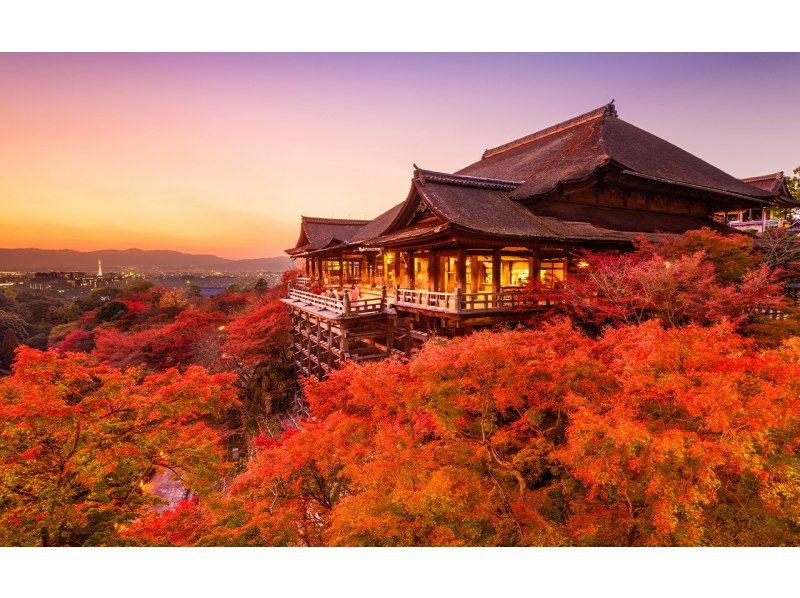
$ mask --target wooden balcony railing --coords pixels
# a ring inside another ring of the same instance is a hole
[[[384,291],[381,296],[361,299],[351,301],[348,292],[344,293],[341,299],[320,295],[296,288],[290,288],[288,295],[289,299],[302,303],[309,306],[314,306],[346,316],[361,315],[380,312],[384,310],[386,306],[386,296]]]
[[[414,306],[420,306],[437,310],[456,312],[458,311],[458,298],[456,293],[436,292],[425,290],[421,290],[397,288],[396,290],[394,303],[397,305]]]
[[[540,304],[539,300],[526,290],[522,289],[504,290],[497,292],[462,293],[459,289],[451,293],[396,288],[394,303],[399,306],[416,307],[451,313],[466,313],[478,311],[509,311],[534,307]]]
[[[462,293],[458,288],[455,292],[438,292],[423,290],[396,288],[393,301],[387,301],[386,288],[382,287],[380,295],[362,298],[351,302],[349,293],[344,292],[341,299],[310,292],[294,285],[289,291],[288,299],[294,302],[319,308],[346,316],[352,316],[379,313],[391,304],[402,307],[416,307],[431,311],[459,314],[481,312],[511,311],[534,308],[541,305],[541,301],[525,289],[510,289],[493,292]]]

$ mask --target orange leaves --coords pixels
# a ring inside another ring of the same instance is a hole
[[[135,518],[151,500],[138,490],[147,471],[156,462],[170,467],[195,491],[206,494],[223,472],[221,438],[205,421],[236,402],[230,374],[211,375],[196,365],[182,374],[174,370],[145,376],[138,370],[119,371],[104,365],[96,366],[86,354],[72,353],[62,357],[53,351],[45,352],[21,349],[12,375],[0,381],[0,462],[5,463],[0,476],[0,521],[0,543],[61,545],[106,544],[118,542],[117,528]]]
[[[228,530],[242,541],[296,544],[399,545],[553,544],[648,545],[787,542],[797,518],[798,458],[800,352],[792,341],[775,351],[758,351],[728,325],[665,329],[655,322],[610,329],[594,341],[561,320],[538,331],[481,333],[445,342],[430,342],[411,363],[388,361],[361,366],[349,365],[323,382],[307,381],[305,389],[312,417],[280,441],[259,442],[259,454],[215,515],[217,521],[240,521]]]
[[[196,500],[190,501],[186,500],[179,503],[176,508],[162,513],[153,511],[120,530],[123,537],[134,540],[138,544],[157,546],[185,546],[194,544],[201,536],[202,531],[208,523],[208,513]]]
[[[232,358],[250,364],[270,359],[274,360],[276,355],[285,352],[290,343],[290,322],[286,307],[278,301],[272,300],[230,321],[225,327],[225,335],[226,339],[223,345],[223,351]]]

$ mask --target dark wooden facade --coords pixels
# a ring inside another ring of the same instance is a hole
[[[431,336],[464,334],[478,327],[527,319],[541,304],[526,288],[535,282],[544,287],[557,284],[585,265],[577,255],[581,249],[629,251],[636,236],[653,237],[706,227],[724,234],[740,234],[714,219],[715,213],[767,208],[777,204],[775,191],[742,181],[663,140],[618,118],[614,103],[485,152],[481,160],[453,174],[415,168],[407,198],[370,222],[303,217],[298,244],[286,252],[300,261],[305,276],[286,300],[296,324],[295,348],[299,373],[323,375],[343,359],[371,359],[393,354],[405,354]],[[313,293],[332,287],[344,291],[358,286],[352,298],[328,298]],[[368,310],[360,305],[371,298],[382,301]]]

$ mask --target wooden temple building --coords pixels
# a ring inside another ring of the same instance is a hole
[[[773,205],[738,209],[740,210],[720,212],[714,215],[717,220],[739,230],[747,230],[762,233],[769,229],[788,226],[787,212],[799,208],[800,204],[792,195],[787,185],[784,171],[766,175],[742,179],[742,181],[771,193],[775,200]]]
[[[735,178],[678,147],[619,118],[613,103],[489,150],[478,161],[452,174],[415,167],[407,198],[371,221],[302,217],[298,243],[286,252],[298,261],[305,274],[284,300],[293,318],[295,367],[298,373],[322,377],[344,360],[366,360],[407,353],[433,335],[457,335],[497,323],[523,321],[543,303],[524,287],[535,281],[546,287],[564,280],[585,264],[576,254],[580,249],[629,251],[636,236],[675,234],[705,227],[727,234],[740,234],[714,218],[715,214],[768,209],[780,201],[783,190]],[[325,294],[329,288],[346,289],[359,287],[357,299],[346,292],[335,298]]]

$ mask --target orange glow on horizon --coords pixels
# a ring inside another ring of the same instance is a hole
[[[296,242],[300,215],[373,218],[407,197],[413,164],[451,173],[479,159],[484,148],[496,146],[616,99],[621,118],[660,136],[738,177],[794,169],[794,140],[800,136],[800,119],[793,118],[800,98],[800,63],[790,55],[654,55],[296,54],[2,54],[0,60],[0,207],[3,217],[0,247],[32,247],[65,249],[169,249],[235,258],[275,257]],[[760,89],[741,85],[742,80],[781,80],[781,94],[764,95]],[[763,109],[751,110],[755,96]]]

